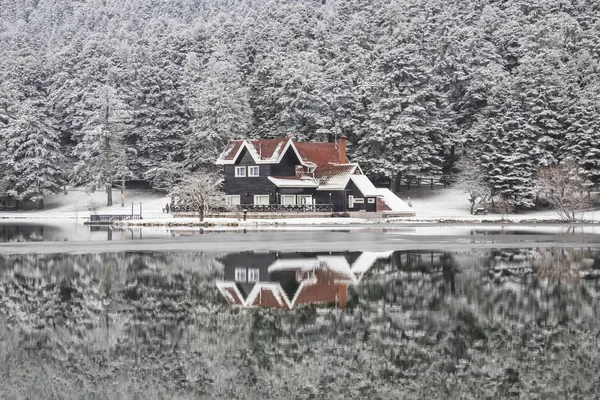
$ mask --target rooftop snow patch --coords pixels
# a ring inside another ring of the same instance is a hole
[[[384,211],[384,214],[400,214],[403,216],[415,216],[415,211],[391,191],[389,189],[381,188],[377,188],[377,191],[381,199],[391,210],[389,211]]]
[[[380,195],[378,190],[372,183],[368,177],[364,175],[351,175],[351,179],[363,195],[365,197],[376,197]]]

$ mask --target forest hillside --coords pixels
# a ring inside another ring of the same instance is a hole
[[[512,199],[517,207],[531,207],[537,168],[566,159],[576,160],[594,184],[600,182],[600,67],[600,4],[592,0],[187,0],[158,1],[142,0],[0,0],[0,195],[20,200],[39,199],[70,182],[95,190],[111,183],[134,179],[148,180],[154,187],[167,188],[183,174],[211,164],[229,139],[237,138],[274,137],[290,134],[298,140],[333,140],[343,134],[349,138],[349,155],[371,175],[390,177],[400,173],[436,175],[449,171],[456,158],[467,152],[496,194]]]

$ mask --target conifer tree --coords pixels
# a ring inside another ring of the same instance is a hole
[[[3,178],[6,195],[20,202],[26,201],[39,202],[39,208],[43,208],[43,199],[50,194],[59,192],[64,184],[64,158],[61,152],[57,131],[52,125],[49,118],[30,102],[26,101],[19,107],[18,115],[0,130],[3,146],[0,155],[0,165],[3,171]]]

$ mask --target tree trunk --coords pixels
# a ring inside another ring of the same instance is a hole
[[[204,205],[202,205],[199,210],[199,218],[201,224],[204,220]]]
[[[105,154],[107,173],[106,180],[107,178],[107,184],[106,188],[107,192],[107,206],[113,206],[112,193],[112,175],[113,177],[112,171],[111,148],[110,143],[110,139],[107,135],[105,138]]]
[[[125,179],[126,178],[122,177],[121,182],[121,207],[124,207],[125,205]]]
[[[112,187],[110,183],[108,183],[106,184],[107,202],[107,206],[111,206],[113,205],[112,192]]]
[[[39,209],[44,209],[44,200],[42,199],[40,199],[38,206]]]

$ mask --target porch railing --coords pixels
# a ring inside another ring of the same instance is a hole
[[[212,209],[207,210],[207,212],[265,212],[333,212],[333,205],[329,204],[301,205],[280,205],[276,204],[266,205],[243,204],[242,205]],[[171,207],[171,212],[193,212],[197,211],[193,207],[185,206],[178,206],[176,205]]]

